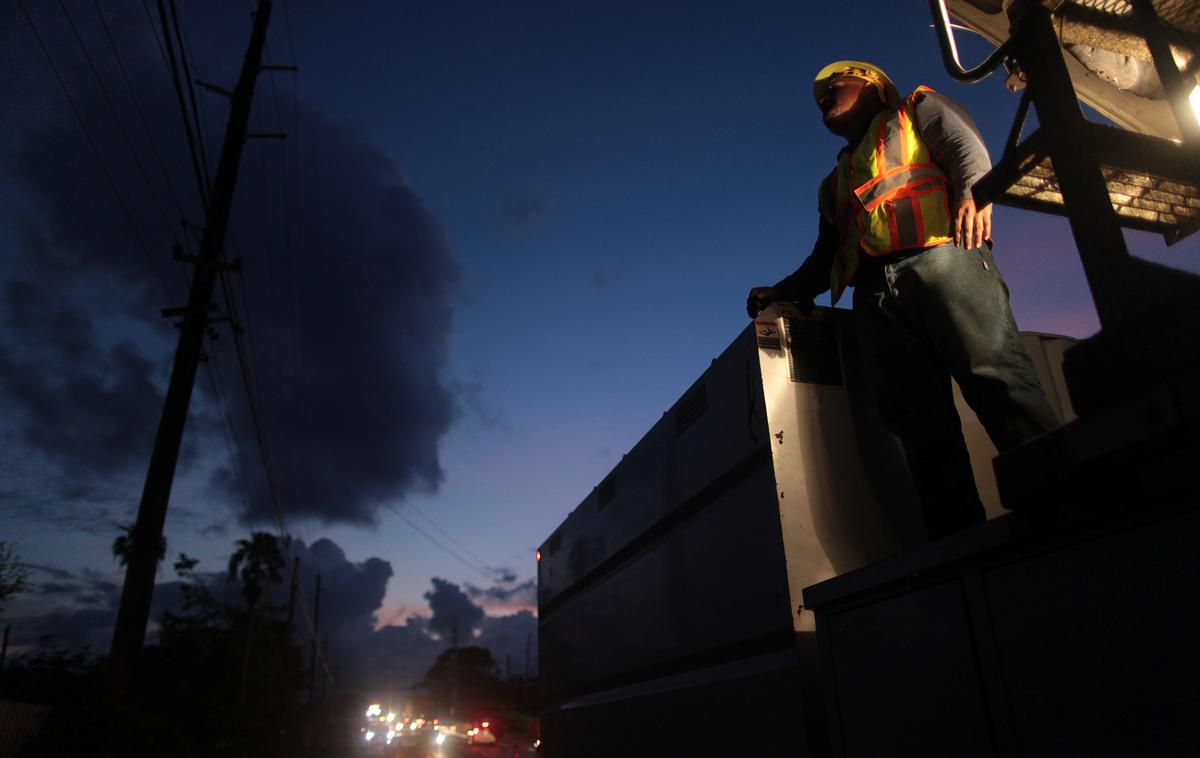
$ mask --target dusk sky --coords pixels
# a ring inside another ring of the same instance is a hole
[[[840,145],[821,125],[810,91],[813,74],[832,59],[863,59],[882,65],[904,93],[923,83],[968,104],[996,158],[1018,103],[998,75],[969,87],[944,74],[925,0],[850,3],[637,1],[354,3],[278,0],[270,30],[267,63],[297,64],[301,72],[262,74],[251,130],[289,135],[246,145],[227,247],[246,262],[235,284],[287,524],[304,546],[305,576],[338,577],[327,619],[349,646],[361,638],[429,661],[455,618],[493,642],[497,657],[522,655],[534,605],[534,550],[745,326],[745,291],[787,275],[806,257],[816,231],[816,188]],[[34,28],[14,2],[0,9],[0,97],[3,101],[0,259],[0,531],[32,569],[37,591],[10,601],[2,614],[20,645],[47,633],[106,653],[121,573],[109,550],[120,526],[135,517],[177,334],[158,309],[184,304],[186,267],[170,259],[180,216],[203,223],[175,94],[143,3],[127,0],[69,1],[25,0]],[[274,522],[227,325],[219,325],[210,368],[199,375],[166,526],[170,559],[182,550],[201,559],[201,570],[222,572],[235,540]],[[994,217],[996,249],[1021,329],[1086,336],[1098,326],[1066,221],[1000,207]],[[232,88],[249,34],[251,3],[180,1],[193,77]],[[1197,237],[1170,248],[1150,234],[1129,233],[1132,251],[1157,261],[1200,272]],[[228,109],[222,97],[198,90],[213,167]],[[37,29],[101,156],[92,149],[33,33]],[[963,37],[963,57],[978,62],[991,46]],[[106,24],[121,57],[136,105],[105,31]]]

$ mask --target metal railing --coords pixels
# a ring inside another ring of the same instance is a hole
[[[969,69],[964,68],[960,60],[945,0],[928,0],[944,64],[949,75],[956,80],[971,83],[981,81],[1002,65],[1009,54],[1009,41],[1004,42],[981,63],[973,68]]]

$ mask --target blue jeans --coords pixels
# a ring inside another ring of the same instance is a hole
[[[931,539],[985,520],[953,397],[950,378],[954,378],[1000,452],[1058,427],[1062,423],[1046,399],[1031,360],[1019,342],[1009,302],[1009,292],[987,246],[969,250],[945,243],[910,255],[898,254],[864,261],[853,295],[853,308],[864,364],[875,381],[879,408],[884,424],[901,439],[923,511],[925,526]]]

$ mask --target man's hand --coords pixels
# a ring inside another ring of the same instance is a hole
[[[954,240],[956,245],[969,249],[973,249],[981,246],[985,240],[991,240],[991,222],[992,208],[990,204],[977,211],[974,199],[962,199],[955,205],[954,214]]]
[[[750,318],[756,318],[759,312],[769,305],[780,300],[782,295],[773,287],[755,287],[750,290],[747,300],[747,311]]]

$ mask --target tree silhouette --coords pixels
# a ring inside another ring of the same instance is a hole
[[[431,707],[441,714],[449,714],[453,709],[457,718],[472,720],[497,716],[506,697],[505,687],[497,677],[497,667],[491,652],[485,648],[477,646],[451,647],[442,652],[420,682],[431,698]]]
[[[285,561],[277,539],[273,534],[253,531],[250,540],[240,539],[235,542],[236,549],[230,558],[228,568],[228,581],[241,580],[241,596],[246,606],[245,640],[238,695],[238,703],[245,703],[246,683],[258,607],[264,591],[264,581],[274,584],[280,582]]]
[[[115,538],[111,549],[114,557],[121,566],[127,566],[129,558],[132,554],[135,524],[129,524],[120,526],[121,533]],[[161,563],[165,556],[167,549],[167,541],[165,536],[160,536],[159,548],[157,558],[157,563]]]
[[[228,572],[230,581],[240,579],[242,585],[241,596],[246,605],[248,613],[252,615],[263,593],[264,580],[275,585],[282,580],[282,570],[285,565],[285,560],[276,537],[269,532],[253,532],[249,540],[240,539],[235,542],[236,549],[229,559]]]
[[[0,603],[11,596],[29,590],[28,579],[28,570],[18,562],[17,556],[8,542],[0,541]]]

